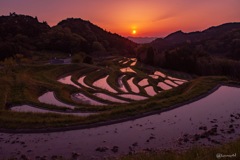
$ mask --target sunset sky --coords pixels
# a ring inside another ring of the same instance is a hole
[[[18,14],[25,14],[38,17],[39,21],[46,21],[52,26],[57,24],[61,20],[72,17],[88,20],[106,30],[125,36],[129,36],[133,35],[133,29],[136,33],[135,36],[153,36],[162,37],[172,32],[179,30],[186,32],[202,30],[214,25],[219,25],[228,22],[240,22],[240,0],[200,0],[196,1],[192,0],[121,0],[117,1],[113,0],[0,0],[0,15],[7,15],[11,12],[15,12]]]

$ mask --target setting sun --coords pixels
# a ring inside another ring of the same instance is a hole
[[[138,32],[135,30],[136,29],[132,30],[132,34],[134,35]]]

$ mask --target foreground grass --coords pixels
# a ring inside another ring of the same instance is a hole
[[[212,160],[223,159],[230,160],[228,159],[235,160],[240,159],[240,139],[237,140],[220,146],[210,147],[200,147],[192,148],[188,150],[179,152],[175,151],[163,151],[147,152],[143,152],[132,155],[123,156],[119,158],[114,159],[117,160]],[[217,154],[219,156],[221,155],[219,154],[233,156],[231,157],[223,157],[217,158]],[[236,158],[235,156],[236,153]]]

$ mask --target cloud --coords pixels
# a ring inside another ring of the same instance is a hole
[[[167,14],[164,14],[159,16],[152,20],[152,22],[156,22],[165,20],[170,19],[176,16],[173,14],[169,14],[171,13]]]

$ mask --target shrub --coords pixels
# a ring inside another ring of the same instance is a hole
[[[84,53],[80,52],[81,53],[74,54],[71,59],[71,62],[74,63],[82,63],[84,58],[82,57],[84,57]]]
[[[92,58],[93,57],[88,56],[84,57],[83,62],[83,63],[92,64],[93,64],[93,62]]]

